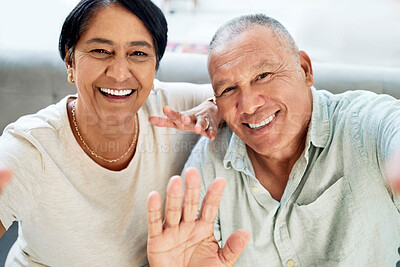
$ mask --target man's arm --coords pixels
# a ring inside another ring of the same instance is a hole
[[[200,175],[197,170],[193,168],[189,168],[185,174],[185,192],[183,195],[183,182],[179,176],[172,177],[167,188],[167,197],[165,207],[165,220],[163,221],[161,214],[161,200],[159,194],[155,192],[150,193],[148,199],[148,241],[147,250],[150,267],[165,266],[165,262],[172,266],[232,266],[236,261],[245,248],[250,238],[250,234],[246,231],[242,230],[238,230],[229,237],[224,247],[220,248],[213,235],[213,230],[215,218],[217,214],[220,200],[225,186],[225,180],[219,177],[209,186],[203,202],[198,219],[197,217],[198,205],[200,190]]]
[[[10,169],[4,167],[0,167],[0,195],[3,188],[4,188],[6,184],[10,181],[12,177],[12,173]],[[0,219],[0,238],[2,237],[6,230],[1,221]]]

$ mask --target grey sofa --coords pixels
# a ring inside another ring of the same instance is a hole
[[[67,84],[65,66],[56,52],[40,52],[8,51],[0,50],[0,132],[9,123],[14,121],[23,114],[33,113],[46,106],[59,100],[66,95],[75,92],[74,86]],[[400,99],[400,69],[394,68],[386,68],[342,65],[317,62],[313,62],[315,85],[316,89],[325,89],[337,93],[343,92],[347,90],[356,90],[360,89],[389,94]],[[161,62],[160,68],[157,74],[157,78],[162,81],[179,81],[200,84],[209,83],[207,68],[207,56],[198,54],[167,53]]]
[[[74,86],[67,84],[65,66],[56,52],[42,52],[8,51],[0,50],[0,132],[8,124],[25,114],[33,113],[44,107],[57,102],[66,95],[75,92]],[[386,93],[400,99],[400,69],[358,66],[341,65],[317,62],[313,62],[315,85],[316,89],[325,89],[337,93],[343,92],[347,90],[369,90],[378,93]],[[207,55],[167,53],[162,61],[157,76],[159,80],[167,82],[174,81],[188,82],[199,84],[209,83],[207,68]],[[15,239],[16,231],[16,224],[0,241],[0,267],[11,243]],[[187,86],[197,86],[193,84]]]

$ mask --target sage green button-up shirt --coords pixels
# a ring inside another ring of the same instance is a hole
[[[394,266],[400,266],[400,197],[392,194],[391,189],[387,187],[384,176],[386,160],[396,149],[400,149],[400,102],[387,95],[379,95],[369,92],[357,91],[334,95],[326,91],[318,91],[312,88],[313,98],[313,108],[312,117],[307,136],[305,149],[291,171],[288,183],[280,202],[274,200],[257,179],[246,151],[246,144],[227,128],[222,129],[215,140],[201,139],[194,149],[185,167],[193,166],[199,169],[203,179],[201,198],[205,195],[207,185],[217,177],[225,177],[227,181],[215,226],[215,236],[222,247],[228,238],[236,229],[247,229],[251,234],[251,240],[235,266]]]

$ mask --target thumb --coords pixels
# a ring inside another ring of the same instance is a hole
[[[241,253],[243,252],[247,245],[250,239],[250,234],[248,231],[244,230],[237,230],[228,238],[226,243],[224,247],[220,251],[220,256],[221,260],[225,265],[229,266],[233,266],[233,265],[237,260]]]

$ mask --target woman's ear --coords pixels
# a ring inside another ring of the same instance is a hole
[[[300,51],[298,56],[302,72],[303,78],[307,86],[310,87],[314,84],[313,73],[311,61],[309,57],[306,52],[302,51]]]
[[[70,64],[69,56],[69,52],[67,50],[65,55],[64,62],[67,69],[71,67]]]

